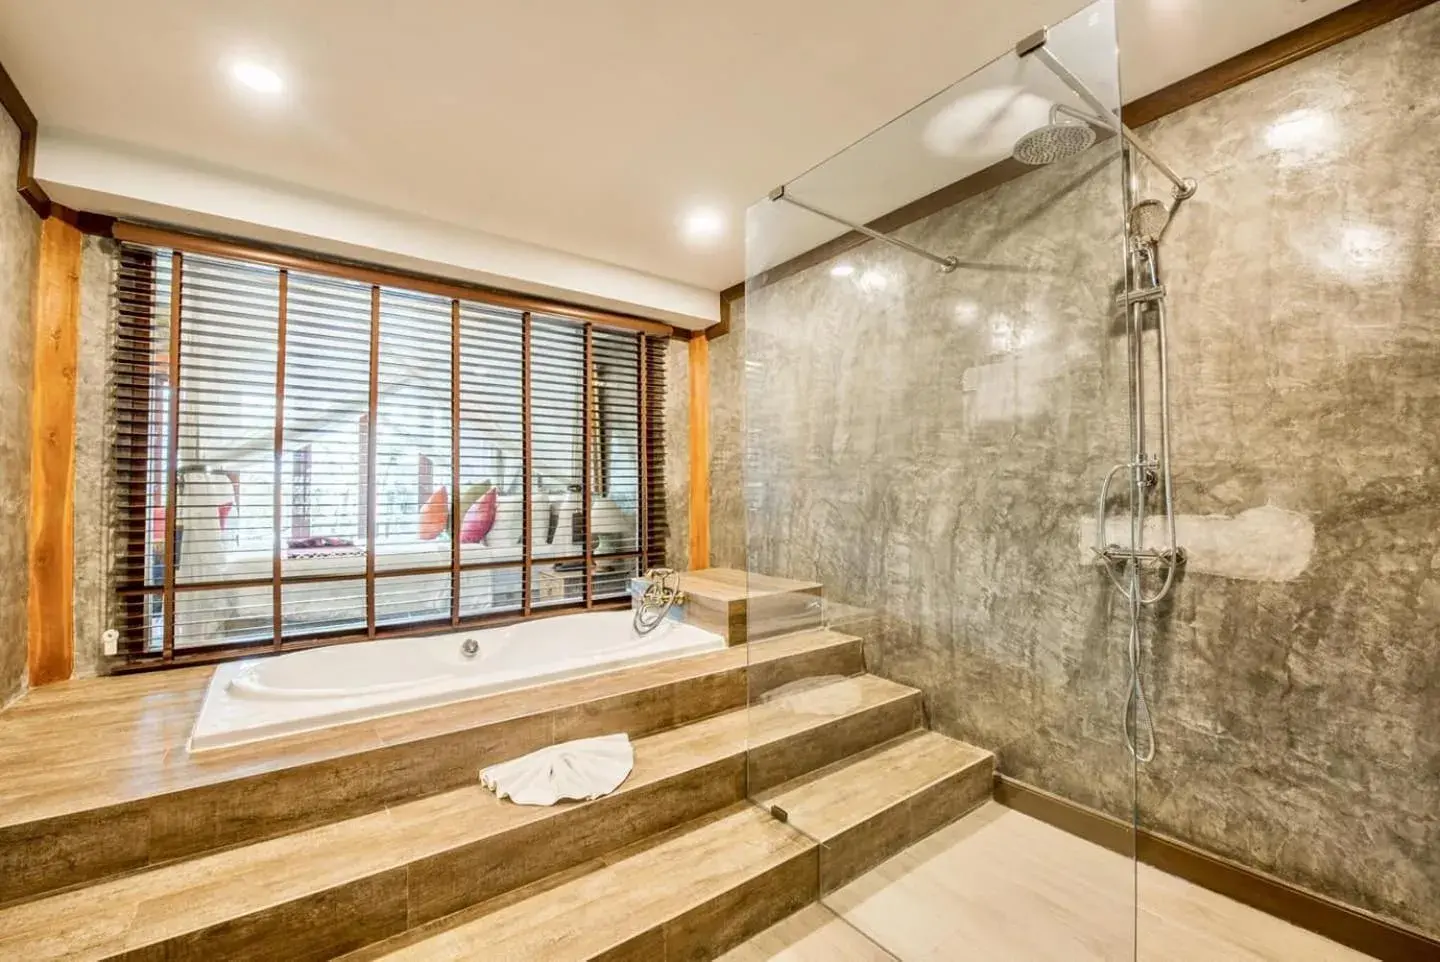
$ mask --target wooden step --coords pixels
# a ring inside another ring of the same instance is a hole
[[[923,711],[920,691],[870,675],[860,675],[770,701],[763,699],[753,704],[748,718],[750,742],[747,758],[747,783],[750,794],[756,794],[922,727]],[[824,739],[808,736],[805,720],[827,720]]]
[[[618,791],[596,801],[537,808],[499,802],[475,784],[477,764],[469,765],[471,785],[288,835],[150,869],[0,910],[0,958],[91,960],[95,959],[267,957],[282,945],[285,960],[330,958],[525,885],[744,799],[747,755],[763,755],[769,770],[803,772],[811,760],[829,761],[894,737],[919,719],[919,692],[873,676],[863,675],[836,681],[810,692],[731,711],[636,740],[636,769]]]
[[[862,641],[855,636],[823,628],[780,635],[756,641],[747,646],[749,699],[754,702],[775,689],[804,679],[831,675],[852,676],[865,672]]]
[[[991,796],[994,771],[994,754],[925,730],[907,735],[758,794],[757,803],[779,810],[790,825],[820,843],[820,891],[830,892],[929,834],[976,808]]]
[[[748,704],[752,660],[757,684],[773,686],[795,677],[863,671],[860,639],[823,630],[774,639],[752,650],[730,649],[467,701],[193,757],[184,747],[212,670],[207,668],[75,681],[37,689],[0,715],[0,880],[0,905],[241,844],[303,830],[474,783],[477,768],[560,741],[620,731],[637,738]]]
[[[406,962],[485,959],[494,962],[675,962],[710,959],[816,900],[817,845],[749,803],[741,803],[700,822],[522,899],[444,920],[437,931],[413,933],[358,957]]]
[[[900,962],[896,958],[833,912],[822,903],[815,903],[782,920],[721,956],[716,962]]]
[[[817,628],[822,624],[822,585],[817,582],[780,578],[736,569],[710,568],[682,573],[679,581],[686,596],[682,614],[686,621],[719,634],[733,645],[781,634]]]

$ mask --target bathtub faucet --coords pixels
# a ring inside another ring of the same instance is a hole
[[[638,635],[648,634],[662,623],[673,606],[677,604],[684,604],[685,596],[680,587],[680,574],[669,568],[655,568],[647,571],[644,576],[646,587],[635,607],[633,622],[634,629]]]

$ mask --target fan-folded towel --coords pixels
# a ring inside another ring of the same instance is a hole
[[[622,733],[572,741],[547,747],[523,756],[482,769],[479,774],[482,785],[501,799],[509,798],[517,804],[544,806],[552,805],[563,799],[589,800],[611,793],[623,783],[633,769],[634,751],[627,734]]]

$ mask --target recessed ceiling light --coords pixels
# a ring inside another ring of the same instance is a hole
[[[725,222],[723,215],[715,208],[704,207],[691,210],[684,217],[682,223],[682,233],[686,241],[693,244],[702,244],[715,240],[724,232]]]
[[[853,265],[846,263],[840,263],[831,268],[831,276],[839,278],[847,277],[853,274],[855,269]]]
[[[232,77],[238,84],[255,91],[268,94],[280,93],[284,85],[280,76],[274,70],[250,61],[237,61],[231,65],[230,72]]]

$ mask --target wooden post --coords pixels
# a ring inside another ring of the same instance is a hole
[[[710,539],[709,444],[709,377],[710,373],[708,339],[704,333],[696,332],[689,341],[689,381],[690,385],[689,430],[690,458],[689,567],[692,571],[709,568]]]
[[[35,337],[31,408],[31,476],[28,569],[28,674],[31,687],[68,679],[73,671],[74,623],[73,600],[73,501],[75,460],[76,376],[79,311],[79,285],[82,233],[74,227],[54,217],[43,221],[33,303]]]

